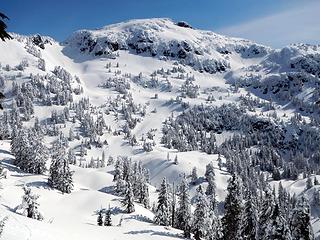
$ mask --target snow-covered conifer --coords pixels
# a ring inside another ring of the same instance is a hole
[[[42,215],[39,211],[38,206],[39,208],[39,204],[37,201],[39,197],[38,195],[32,193],[31,189],[25,186],[23,187],[24,193],[24,194],[22,198],[22,202],[21,205],[18,206],[16,210],[17,212],[21,212],[24,216],[38,220],[43,220],[43,216]]]
[[[5,224],[8,219],[8,217],[5,217],[1,219],[0,222],[0,236],[1,238],[5,225]]]
[[[104,226],[112,226],[111,212],[110,207],[109,205],[109,207],[106,211],[104,221]]]
[[[262,200],[261,205],[259,212],[259,216],[258,227],[257,235],[258,239],[266,239],[266,236],[271,219],[275,207],[275,203],[274,196],[269,188],[265,191],[265,193]]]
[[[11,150],[15,157],[14,164],[24,171],[31,173],[37,174],[41,174],[45,172],[46,168],[46,162],[48,159],[48,155],[47,148],[44,144],[41,136],[37,134],[37,132],[27,129],[21,129],[16,131],[13,137],[11,144]]]
[[[174,164],[177,165],[178,165],[179,161],[178,163],[178,156],[176,155],[174,159]]]
[[[103,213],[102,208],[100,211],[99,209],[97,220],[97,224],[98,226],[102,226],[103,224]]]
[[[69,131],[69,141],[73,141],[75,137],[74,132],[72,128],[70,128]]]
[[[108,157],[107,166],[108,166],[112,165],[114,162],[114,158],[111,156]]]
[[[313,187],[313,183],[311,177],[308,177],[306,183],[306,188],[307,190]]]
[[[73,181],[72,176],[73,174],[70,169],[69,164],[68,158],[66,154],[65,147],[61,143],[59,140],[55,143],[54,144],[53,149],[52,160],[49,171],[49,175],[48,182],[49,186],[50,186],[59,190],[63,193],[69,193],[72,191],[73,187]]]
[[[72,149],[70,148],[69,147],[68,154],[68,161],[70,164],[74,164],[75,166],[76,162],[76,157]]]
[[[101,168],[105,167],[106,163],[105,156],[105,154],[103,150],[102,154],[100,167],[103,167]]]
[[[134,202],[134,198],[133,193],[132,186],[129,180],[127,183],[126,181],[126,191],[123,201],[123,205],[125,206],[126,210],[127,213],[131,213],[135,211]]]
[[[210,163],[206,166],[206,170],[205,175],[207,182],[208,180],[208,185],[206,191],[206,195],[211,195],[215,196],[215,187],[216,189],[215,182],[215,177],[214,168],[212,163]]]
[[[197,169],[195,166],[192,170],[191,177],[191,181],[194,185],[198,179]]]
[[[258,223],[257,208],[255,204],[255,203],[250,194],[249,194],[246,200],[243,211],[241,215],[241,219],[242,219],[241,223],[240,228],[239,227],[241,239],[245,240],[249,240],[256,239],[256,238]]]
[[[228,240],[238,239],[238,237],[241,219],[242,205],[242,195],[241,188],[242,188],[240,179],[235,175],[233,175],[229,181],[227,189],[228,193],[224,205],[225,211],[224,215],[222,219],[223,231],[224,238]]]
[[[311,224],[310,211],[310,207],[308,201],[305,196],[302,196],[297,202],[295,207],[292,211],[290,223],[290,227],[292,235],[292,239],[296,239],[313,240],[314,238],[313,232]]]
[[[209,208],[205,197],[202,188],[200,184],[197,189],[196,204],[195,209],[193,213],[192,228],[192,234],[193,232],[195,240],[200,240],[207,235],[208,232],[210,227],[209,214],[208,216],[209,210]]]
[[[319,185],[319,182],[316,176],[314,178],[314,185]]]
[[[166,178],[163,178],[159,191],[158,198],[158,203],[157,208],[155,214],[154,222],[159,225],[168,226],[170,225],[170,204],[168,194],[168,188]]]
[[[140,191],[139,202],[142,203],[145,208],[149,208],[150,206],[149,193],[149,189],[147,184],[145,181],[141,184]]]
[[[188,186],[185,179],[183,179],[178,189],[178,198],[179,196],[178,202],[178,206],[176,212],[176,227],[184,231],[184,237],[189,238],[190,238],[191,230],[191,206],[189,194]]]
[[[274,208],[273,212],[271,216],[270,221],[266,230],[266,234],[264,239],[269,239],[286,240],[290,240],[292,239],[290,230],[287,222],[284,217],[283,217],[279,208],[278,204],[276,204]]]

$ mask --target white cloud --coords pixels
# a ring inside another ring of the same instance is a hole
[[[261,43],[275,47],[282,47],[292,43],[297,43],[304,42],[302,43],[320,44],[320,1],[302,1],[303,5],[298,7],[268,16],[250,21],[251,22],[242,23],[232,26],[220,29],[216,32],[230,36],[246,38]]]

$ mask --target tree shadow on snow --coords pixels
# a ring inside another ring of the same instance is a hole
[[[20,178],[25,177],[32,176],[32,174],[24,173],[26,174],[12,174],[9,176],[16,177],[22,177]],[[10,169],[10,171],[11,171],[11,170]]]
[[[12,208],[7,205],[3,204],[0,204],[3,206],[8,210],[12,212],[15,212],[15,208]]]
[[[127,219],[132,219],[142,222],[153,223],[153,221],[149,218],[140,214],[136,214],[138,215],[132,215],[126,218]]]
[[[141,154],[145,152],[142,148],[138,148],[140,149],[133,149],[133,153],[134,155]]]
[[[24,172],[19,168],[16,166],[12,164],[12,160],[10,159],[5,159],[1,161],[1,165],[6,169],[13,173],[22,174],[24,175],[16,175],[10,174],[13,176],[18,177],[29,176],[32,174],[28,174]]]
[[[0,149],[0,154],[5,154],[10,155],[12,154],[8,151],[3,149]]]
[[[126,212],[122,209],[120,207],[114,206],[116,207],[110,207],[110,210],[112,215],[125,214]],[[103,213],[107,213],[105,212],[109,209],[107,208],[102,208],[97,210],[96,209],[93,213],[93,217],[94,215],[98,215],[101,210],[102,212]]]
[[[111,212],[111,214],[115,215],[119,214],[123,214],[127,212],[125,211],[119,207],[115,206],[117,207],[112,207],[110,208]]]
[[[41,188],[49,190],[53,190],[47,183],[46,181],[36,181],[27,183],[26,184],[27,187],[32,187]]]
[[[104,187],[98,190],[100,192],[106,193],[114,195],[115,194],[114,189],[114,187],[112,186],[106,186],[108,187]]]
[[[113,175],[115,174],[115,170],[111,170],[106,172],[110,174]]]
[[[152,236],[159,236],[168,237],[172,238],[172,237],[181,239],[185,239],[183,237],[178,235],[179,234],[175,234],[168,232],[162,231],[146,230],[141,230],[137,231],[130,231],[123,234],[150,234]]]

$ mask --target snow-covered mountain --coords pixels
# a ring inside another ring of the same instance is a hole
[[[308,215],[308,204],[311,205],[311,222],[315,236],[319,235],[320,226],[319,221],[320,190],[318,184],[320,147],[319,130],[319,108],[320,46],[298,44],[279,49],[273,49],[247,40],[223,36],[212,32],[195,29],[185,22],[174,22],[168,19],[143,19],[110,25],[96,30],[81,30],[71,34],[62,44],[49,37],[13,35],[13,40],[0,43],[0,89],[6,97],[3,101],[4,110],[0,114],[0,157],[3,177],[2,181],[0,217],[8,216],[3,233],[3,239],[97,239],[107,237],[114,239],[170,239],[181,238],[186,230],[176,218],[172,221],[172,206],[166,213],[160,212],[158,196],[167,191],[168,203],[175,206],[180,217],[181,191],[175,188],[184,180],[190,196],[192,215],[189,220],[193,227],[199,219],[199,229],[191,228],[194,238],[201,229],[204,239],[216,239],[219,232],[227,233],[228,200],[233,186],[238,186],[237,199],[240,208],[247,209],[248,202],[254,204],[261,219],[266,208],[273,210],[265,224],[259,223],[259,238],[270,239],[275,224],[270,219],[274,216],[293,239],[298,236],[294,228],[299,223],[289,220],[300,214]],[[31,218],[40,218],[38,213],[25,217],[27,202],[20,205],[24,194],[39,203],[38,209],[44,219],[40,221]],[[97,226],[97,217],[108,212],[110,206],[112,226]],[[37,200],[31,193],[23,190],[24,185],[40,196]],[[128,211],[131,199],[134,199],[135,212]],[[247,212],[243,210],[240,215],[245,219]],[[67,181],[73,178],[73,188]],[[168,183],[168,189],[163,182],[164,177]],[[250,195],[254,196],[255,201],[248,200]],[[161,221],[167,213],[167,222]],[[246,224],[243,220],[241,234]],[[237,225],[235,215],[232,224]],[[275,187],[275,196],[270,192]],[[236,173],[237,178],[229,178]]]
[[[147,21],[143,20],[135,20],[124,23],[110,25],[98,30],[81,30],[71,35],[65,42],[66,45],[76,49],[83,53],[88,53],[96,56],[115,57],[114,53],[120,50],[127,50],[132,53],[147,56],[151,56],[163,60],[173,60],[185,65],[188,65],[201,72],[205,71],[209,73],[224,72],[229,68],[233,61],[226,56],[231,53],[237,53],[245,57],[256,57],[265,55],[271,50],[261,45],[258,45],[246,40],[225,37],[209,31],[204,31],[196,30],[184,22],[175,23],[168,19],[151,19]]]

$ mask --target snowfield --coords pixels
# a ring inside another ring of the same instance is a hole
[[[37,176],[26,174],[10,164],[11,155],[9,154],[10,146],[8,142],[2,142],[1,147],[1,158],[5,167],[8,171],[7,175],[7,179],[2,180],[3,189],[2,191],[1,206],[2,212],[1,216],[8,215],[9,219],[2,238],[10,240],[20,239],[98,239],[107,236],[111,239],[163,239],[164,236],[173,239],[180,238],[181,231],[170,228],[152,225],[153,213],[143,207],[136,204],[136,212],[132,214],[126,214],[121,211],[122,206],[118,197],[112,194],[108,193],[113,185],[112,176],[107,169],[86,169],[75,167],[72,169],[75,171],[74,180],[76,182],[74,191],[70,194],[63,194],[48,187],[46,181],[48,176]],[[41,206],[41,210],[45,216],[45,220],[41,222],[10,212],[20,204],[23,193],[21,186],[25,185],[30,186],[34,192],[41,196],[39,202]],[[102,208],[107,208],[109,205],[115,212],[112,219],[114,226],[108,228],[96,226],[96,211]],[[155,189],[150,186],[150,194],[155,195]]]

